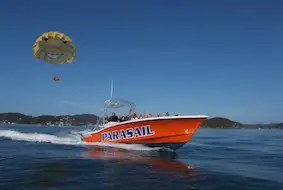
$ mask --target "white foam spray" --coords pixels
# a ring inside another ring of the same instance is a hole
[[[9,139],[14,140],[22,141],[37,142],[41,142],[57,144],[63,144],[74,145],[81,144],[81,140],[79,137],[79,136],[74,135],[70,135],[66,137],[59,137],[54,135],[41,133],[36,133],[38,132],[32,133],[22,133],[17,131],[11,130],[0,130],[0,137]]]
[[[35,133],[23,133],[18,131],[10,130],[0,130],[0,138],[4,138],[12,140],[23,141],[35,142],[44,143],[60,144],[71,145],[92,145],[106,147],[110,147],[124,149],[131,150],[146,151],[150,151],[159,149],[161,148],[152,148],[148,147],[138,144],[132,144],[112,143],[104,143],[100,142],[94,143],[87,143],[82,141],[81,136],[85,131],[79,131],[81,132],[74,131],[70,131],[68,135],[62,136],[63,137],[49,134],[41,133],[33,132]]]

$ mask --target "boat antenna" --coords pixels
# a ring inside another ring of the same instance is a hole
[[[113,93],[113,79],[111,82],[111,86],[110,99],[112,99]]]
[[[111,80],[111,86],[110,97],[110,101],[112,99],[113,93],[113,80]],[[107,112],[107,110],[104,106],[103,113],[104,111],[102,119],[103,125],[105,122],[105,115]]]

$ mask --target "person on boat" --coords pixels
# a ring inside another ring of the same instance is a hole
[[[132,119],[138,119],[138,116],[135,111],[132,115]]]
[[[112,115],[108,120],[108,122],[112,121],[113,122],[118,122],[119,120],[118,116],[113,112]]]
[[[123,122],[128,120],[126,116],[121,116],[119,120],[121,121],[119,122]]]
[[[166,112],[165,116],[166,114],[166,116],[170,116],[169,112]]]

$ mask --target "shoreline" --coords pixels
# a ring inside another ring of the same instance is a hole
[[[10,123],[0,123],[0,126],[4,125],[9,126],[21,126],[23,127],[27,126],[42,127],[59,127],[63,128],[70,127],[78,127],[84,128],[89,126],[83,125],[53,125],[35,124],[28,124]],[[232,129],[238,130],[243,129],[252,129],[256,130],[277,129],[282,130],[283,128],[273,127],[258,127],[260,128],[252,127],[220,127],[202,127],[202,126],[197,129],[219,129],[223,130]]]

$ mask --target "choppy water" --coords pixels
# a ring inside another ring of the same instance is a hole
[[[163,152],[137,145],[117,145],[113,147],[83,144],[76,131],[84,130],[83,128],[19,126],[12,125],[10,126],[0,125],[0,189],[6,190],[13,189],[17,190],[34,189],[92,189],[96,190],[105,189],[110,190],[129,189],[180,190],[184,189],[215,190],[264,190],[283,190],[283,130],[213,129],[200,129],[186,146],[177,151],[177,155],[167,152]]]

